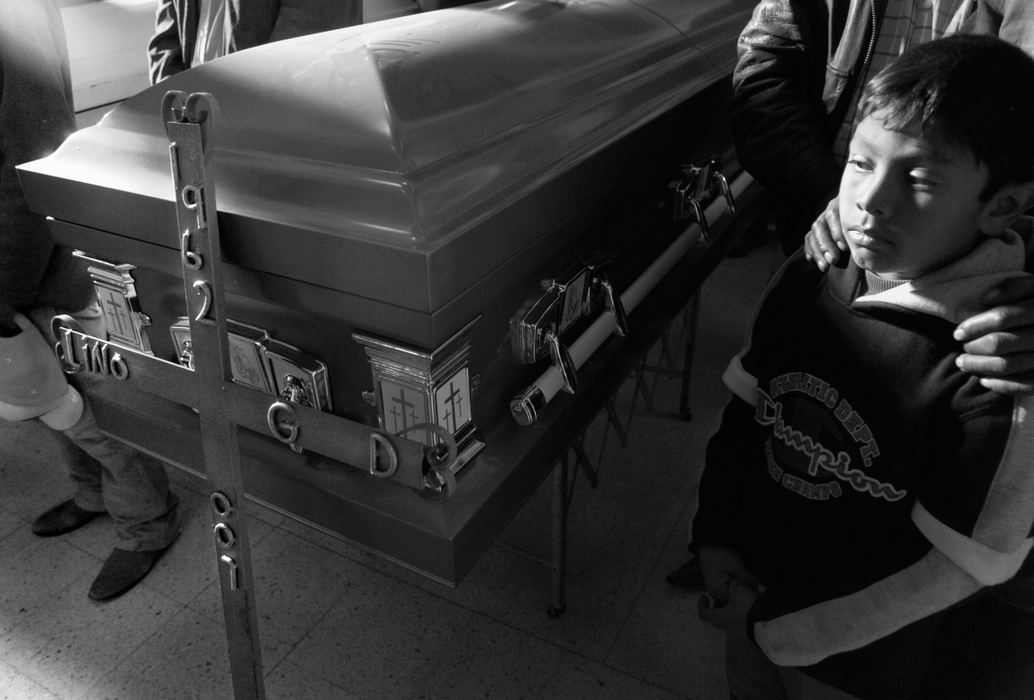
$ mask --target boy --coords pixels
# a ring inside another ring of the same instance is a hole
[[[991,37],[958,36],[918,46],[891,64],[866,86],[839,191],[840,212],[851,255],[846,264],[821,273],[798,252],[778,273],[757,310],[746,349],[732,361],[723,378],[735,394],[708,449],[693,533],[712,606],[701,609],[702,618],[727,631],[727,668],[732,694],[740,700],[822,692],[824,697],[905,698],[919,685],[942,611],[1014,576],[1030,551],[1034,511],[1034,426],[1026,417],[1033,400],[996,395],[954,365],[961,346],[951,335],[957,323],[978,308],[981,294],[1006,278],[1023,275],[1024,246],[1008,227],[1034,194],[1034,60],[1012,45]]]

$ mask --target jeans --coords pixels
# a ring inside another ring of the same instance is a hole
[[[169,546],[179,535],[178,498],[170,491],[168,477],[162,462],[102,433],[97,424],[85,390],[88,380],[83,377],[70,377],[69,381],[83,394],[84,409],[82,417],[74,426],[60,432],[68,439],[64,449],[68,472],[75,486],[74,502],[80,507],[92,511],[107,511],[114,521],[120,548],[135,551],[159,550]],[[90,335],[106,338],[97,307],[91,307],[73,315]],[[49,321],[54,315],[54,309],[41,308],[32,311],[29,318],[54,343]]]

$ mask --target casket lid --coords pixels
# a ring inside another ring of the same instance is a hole
[[[211,93],[219,107],[211,142],[225,258],[238,264],[422,311],[432,311],[495,269],[545,231],[534,230],[499,241],[460,240],[552,179],[731,72],[736,38],[752,0],[692,2],[681,0],[575,0],[568,2],[517,0],[487,3],[405,17],[270,44],[234,54],[182,73],[123,102],[96,125],[74,133],[54,155],[20,168],[32,209],[60,220],[176,249],[177,243],[167,142],[160,106],[167,90]],[[384,278],[407,281],[387,290]],[[476,266],[460,264],[473,255],[480,261]]]

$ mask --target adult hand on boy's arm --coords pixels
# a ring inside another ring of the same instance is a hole
[[[729,597],[727,602],[720,605],[708,596],[701,596],[698,602],[698,614],[703,621],[727,633],[748,637],[747,626],[748,615],[759,595],[757,589],[733,577],[729,583],[727,590]]]
[[[984,302],[995,307],[965,320],[956,328],[954,338],[964,343],[963,352],[956,360],[957,366],[964,371],[980,376],[982,385],[993,391],[1004,394],[1034,394],[1034,276],[1007,280],[985,296]]]
[[[719,605],[726,605],[730,599],[730,590],[734,581],[738,581],[757,590],[760,586],[758,579],[736,552],[731,548],[719,546],[704,545],[699,548],[699,557],[706,590],[708,594]]]
[[[805,236],[804,245],[805,257],[816,264],[820,270],[825,271],[829,265],[834,264],[848,249],[840,223],[838,205],[838,200],[835,196],[829,203],[824,211],[818,216]]]

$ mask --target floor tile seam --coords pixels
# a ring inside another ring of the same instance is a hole
[[[674,519],[670,532],[660,547],[653,563],[649,568],[650,574],[644,577],[633,599],[621,621],[617,626],[617,631],[604,656],[605,663],[609,663],[615,651],[616,646],[644,595],[647,589],[651,584],[652,578],[660,569],[664,562],[666,555],[669,549],[689,506],[688,500],[681,509],[678,517]]]
[[[4,633],[1,638],[5,638],[11,636],[23,626],[32,617],[42,611],[43,606],[39,606],[32,609],[18,622]],[[48,596],[49,601],[59,596],[76,584],[89,577],[85,572],[82,576],[71,579],[63,586],[59,587]]]
[[[290,661],[288,659],[295,650],[298,645],[305,639],[304,635],[298,642],[292,644],[290,648],[272,668],[263,671],[263,680],[265,684],[276,671],[282,666],[286,664],[294,666],[305,672],[308,676],[313,677],[342,692],[347,694],[350,690],[342,686],[309,668],[300,665]]]
[[[59,688],[49,685],[49,682],[54,676],[50,674],[38,678],[35,674],[22,672],[21,675],[25,676],[41,687],[47,692],[59,698],[64,697]],[[105,678],[126,660],[126,656],[120,656],[112,667],[99,679],[89,686],[79,688],[82,690],[91,690],[101,679]],[[29,662],[35,659],[44,652],[41,649],[29,657]]]
[[[540,636],[532,631],[519,627],[509,621],[493,616],[490,612],[473,606],[474,604],[466,604],[462,599],[458,600],[447,597],[446,592],[456,589],[446,589],[439,593],[437,588],[431,589],[422,587],[405,579],[377,569],[370,569],[375,573],[387,576],[406,588],[421,594],[430,595],[444,603],[463,610],[484,620],[504,627],[521,636],[533,638],[552,647],[571,653],[594,663],[601,664],[601,660],[590,657],[584,654],[560,645],[554,641]],[[329,608],[321,617],[320,621],[330,612]],[[317,627],[319,622],[312,626],[309,632]],[[307,636],[308,632],[302,636],[302,640]],[[342,598],[347,591],[342,593]]]
[[[104,562],[105,557],[97,554],[90,549],[77,543],[75,538],[72,538],[64,540],[65,544],[74,548],[96,560],[100,563]],[[113,544],[112,546],[113,550],[115,548]]]
[[[220,580],[216,579],[203,588],[190,602],[183,604],[183,608],[218,626],[225,636],[225,602],[222,596],[222,586]],[[303,632],[297,636],[297,640],[293,642],[281,635],[274,634],[267,630],[263,630],[263,625],[261,619],[257,619],[255,632],[260,639],[274,640],[289,649],[275,665],[282,663],[290,654],[324,619],[344,597],[349,591],[343,590],[322,612],[317,620],[310,625],[305,627]],[[210,588],[216,589],[215,594],[219,599],[215,616],[209,614],[208,606],[197,602],[207,595]],[[264,607],[256,600],[256,616],[261,616]]]
[[[42,692],[48,693],[56,698],[60,697],[40,684],[30,676],[21,672],[18,668],[8,663],[2,658],[0,658],[0,670],[5,669],[9,673],[27,681],[38,688]],[[4,689],[0,688],[0,692]]]
[[[636,675],[622,668],[614,666],[605,659],[596,658],[581,651],[567,647],[551,639],[547,639],[531,631],[519,629],[506,622],[494,620],[512,629],[523,636],[531,638],[547,646],[580,659],[588,663],[599,667],[628,679],[640,682],[667,692],[676,692],[671,689],[659,685],[655,682]]]
[[[225,617],[222,599],[222,593],[220,580],[218,578],[210,582],[199,591],[191,600],[184,604],[184,607],[206,619],[221,626],[225,626]],[[214,587],[218,590],[218,596],[221,603],[217,607],[217,614],[214,618],[207,613],[203,604],[199,603],[209,590]],[[198,603],[195,608],[194,603]]]
[[[5,541],[17,533],[23,528],[31,524],[31,519],[23,517],[10,511],[4,511],[14,516],[18,522],[16,526],[11,529],[5,534],[0,534],[0,543]]]
[[[142,638],[133,648],[121,654],[116,663],[104,674],[93,683],[88,686],[85,690],[94,690],[115,673],[135,655],[141,648],[158,635],[169,625],[176,616],[187,610],[187,606],[156,589],[150,586],[145,582],[140,582],[134,590],[146,588],[152,593],[172,602],[177,607],[160,623],[156,627],[152,627],[151,633]]]

